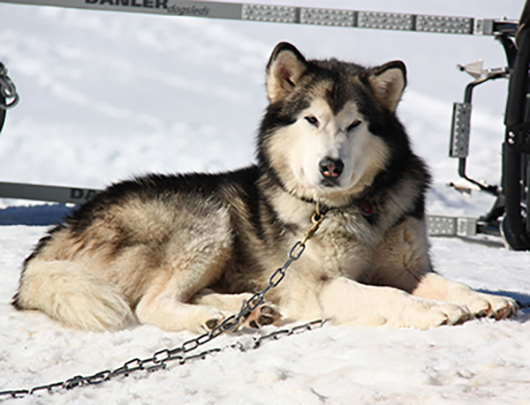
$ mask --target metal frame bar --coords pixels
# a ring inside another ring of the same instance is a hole
[[[35,200],[59,203],[64,203],[81,204],[92,198],[95,194],[102,190],[94,189],[87,189],[56,186],[38,185],[19,183],[0,182],[0,196],[7,198]],[[477,219],[473,218],[463,217],[459,218],[446,216],[427,216],[427,231],[430,236],[447,236],[468,237],[477,235]],[[0,220],[2,211],[0,209]]]
[[[37,5],[96,10],[129,12],[176,16],[196,17],[250,21],[315,25],[357,28],[379,29],[433,33],[476,35],[493,35],[508,31],[515,35],[516,23],[505,21],[496,21],[492,19],[449,16],[441,16],[399,13],[303,7],[198,1],[152,0],[0,0],[0,3],[8,3],[26,5]]]
[[[4,198],[21,199],[44,201],[51,202],[80,204],[90,199],[100,190],[44,185],[37,185],[21,183],[0,182],[0,197]]]

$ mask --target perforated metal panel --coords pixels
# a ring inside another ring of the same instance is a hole
[[[461,17],[435,16],[425,15],[418,15],[416,19],[416,31],[436,33],[457,34],[473,34],[473,19],[469,18]]]
[[[297,16],[298,14],[296,7],[265,5],[244,4],[242,8],[242,14],[241,18],[245,20],[265,22],[288,23],[294,23],[298,22]]]
[[[472,107],[470,103],[457,103],[459,102],[453,104],[453,118],[451,130],[450,151],[449,156],[455,158],[467,158],[469,151],[470,128],[471,124],[471,111]]]
[[[360,11],[358,14],[358,27],[363,28],[382,29],[411,31],[414,27],[413,23],[414,19],[412,14],[407,14],[378,12],[368,12]]]
[[[453,236],[466,237],[475,236],[477,233],[477,219],[469,217],[460,217],[438,216],[427,216],[427,231],[430,236]]]
[[[302,8],[300,16],[300,23],[307,24],[331,26],[352,27],[356,26],[356,12],[352,11],[327,9],[313,8]]]
[[[437,216],[429,216],[427,219],[427,226],[428,234],[432,236],[456,236],[456,218],[451,217]]]

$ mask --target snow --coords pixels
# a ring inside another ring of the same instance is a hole
[[[266,101],[263,85],[264,67],[272,47],[281,40],[289,40],[310,57],[335,57],[374,65],[398,58],[406,61],[410,85],[398,110],[412,137],[416,151],[428,160],[434,175],[434,190],[429,194],[428,209],[431,214],[479,215],[490,209],[492,198],[475,193],[470,200],[445,186],[456,179],[456,161],[446,158],[452,101],[462,101],[464,85],[472,79],[453,67],[482,58],[488,68],[505,65],[501,47],[490,38],[280,25],[73,10],[0,4],[0,60],[6,64],[21,96],[21,103],[10,112],[0,139],[0,181],[8,181],[94,187],[145,172],[215,171],[244,166],[253,160],[255,132]],[[451,403],[523,404],[530,398],[530,311],[525,310],[509,321],[475,320],[456,327],[442,327],[428,331],[326,325],[321,329],[264,343],[259,349],[243,352],[229,348],[212,356],[154,373],[140,372],[99,385],[21,399],[18,403],[88,403],[307,404],[330,403],[442,404]],[[63,206],[32,205],[24,201],[0,200],[0,292],[0,390],[31,387],[116,368],[132,358],[150,358],[157,350],[176,347],[195,336],[188,332],[167,333],[149,325],[113,333],[89,333],[66,329],[40,313],[16,312],[9,303],[17,287],[21,263],[50,224],[69,209]],[[530,302],[530,253],[507,251],[496,238],[468,240],[432,238],[432,258],[439,273],[483,291],[509,295],[523,302]],[[506,81],[498,81],[476,89],[469,173],[477,178],[498,184]],[[379,1],[349,1],[346,8],[430,14],[517,18],[522,7],[521,1]],[[246,331],[217,338],[208,347],[227,347],[238,341],[245,343],[254,335]],[[271,4],[323,5],[318,0],[292,1],[267,1]],[[343,1],[331,0],[325,6],[345,8]],[[260,333],[275,331],[271,326]]]

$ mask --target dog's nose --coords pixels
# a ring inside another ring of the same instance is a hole
[[[344,163],[341,159],[337,159],[326,157],[320,161],[319,165],[320,171],[323,176],[327,178],[336,178],[340,176],[342,172],[344,167]]]

